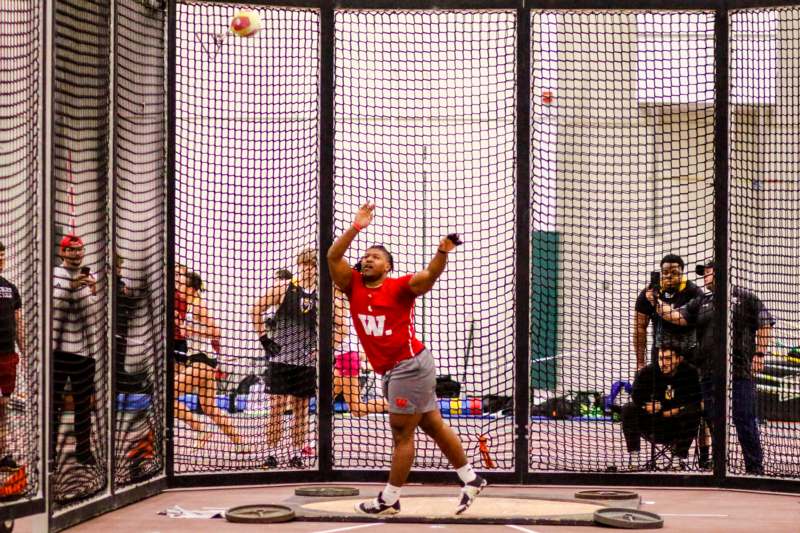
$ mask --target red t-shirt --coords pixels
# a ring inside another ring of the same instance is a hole
[[[174,336],[175,340],[185,340],[185,335],[181,326],[185,320],[188,311],[188,307],[185,295],[182,291],[176,290],[175,293],[174,307],[175,319],[175,325]]]
[[[386,278],[380,287],[369,288],[364,285],[360,272],[354,270],[350,286],[346,293],[350,303],[350,310],[354,326],[368,359],[377,374],[383,374],[394,367],[399,362],[412,357],[424,349],[424,345],[415,337],[413,321],[414,303],[416,296],[410,289],[409,284],[412,274],[397,278]]]

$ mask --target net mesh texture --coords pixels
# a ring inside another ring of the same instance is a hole
[[[4,247],[0,282],[2,286],[2,359],[3,363],[2,392],[8,399],[0,414],[0,459],[5,463],[8,456],[17,466],[0,473],[0,499],[30,498],[36,495],[40,485],[41,427],[40,379],[41,365],[39,336],[41,276],[40,245],[40,201],[39,186],[41,178],[40,152],[41,142],[40,132],[42,96],[40,71],[43,51],[40,37],[41,27],[41,13],[37,2],[29,1],[6,6],[4,12],[6,22],[0,30],[0,78],[2,82],[0,140],[2,151],[0,163],[0,240]],[[9,367],[10,353],[18,353],[19,359],[15,369]],[[15,317],[17,309],[21,323]]]
[[[714,117],[714,15],[706,12],[559,12],[534,12],[532,16],[532,179],[532,280],[531,325],[532,347],[532,419],[530,435],[530,468],[535,470],[624,471],[667,466],[651,444],[639,446],[640,452],[630,453],[621,430],[622,408],[634,399],[628,389],[636,383],[637,349],[642,363],[652,363],[651,347],[662,341],[652,305],[635,303],[665,254],[678,254],[686,264],[687,287],[680,291],[664,287],[674,304],[685,303],[696,279],[692,266],[710,257],[713,249]],[[647,433],[656,434],[655,419],[646,417]],[[612,389],[622,390],[611,403]],[[637,334],[639,349],[632,340]]]
[[[247,39],[225,33],[231,20],[242,7],[229,4],[179,3],[178,7],[176,109],[176,300],[186,302],[176,314],[177,352],[176,376],[175,473],[258,469],[316,468],[316,271],[308,260],[317,256],[319,37],[318,13],[310,10],[247,8],[260,14],[266,30]],[[296,401],[286,396],[297,392]],[[285,298],[288,305],[278,313]]]
[[[109,418],[108,413],[109,389],[107,376],[109,367],[107,297],[109,237],[107,219],[108,190],[110,59],[110,7],[108,2],[75,2],[65,0],[54,3],[53,127],[54,237],[56,259],[53,275],[53,394],[51,452],[54,466],[52,486],[54,500],[58,507],[81,501],[105,489],[107,480]],[[63,249],[60,245],[64,236],[78,236],[82,241],[70,240]]]
[[[165,368],[164,347],[166,285],[163,273],[164,258],[163,234],[165,226],[165,63],[165,12],[135,0],[117,0],[115,7],[115,97],[114,136],[115,142],[114,255],[111,263],[114,269],[115,307],[113,343],[116,385],[114,438],[115,442],[115,485],[124,486],[150,478],[163,470],[165,451],[163,447],[164,379]]]
[[[529,470],[578,472],[663,471],[710,472],[709,428],[713,344],[701,311],[714,303],[702,265],[712,259],[714,246],[715,37],[712,11],[533,11],[531,21],[531,382]],[[176,392],[182,415],[176,423],[176,473],[266,468],[315,468],[316,391],[306,391],[307,403],[285,404],[281,398],[291,380],[282,364],[316,367],[315,353],[287,348],[280,307],[290,290],[302,305],[292,311],[298,323],[313,304],[315,273],[306,271],[303,250],[316,254],[318,23],[315,11],[251,8],[264,18],[266,31],[246,40],[224,33],[238,5],[180,3],[178,29],[176,255],[186,316],[176,318],[181,338]],[[457,230],[465,238],[433,292],[415,301],[417,335],[433,353],[442,382],[439,408],[464,442],[471,462],[486,471],[514,469],[515,177],[516,20],[513,12],[338,10],[335,16],[335,140],[334,233],[347,229],[358,206],[369,199],[378,205],[375,222],[356,240],[346,258],[353,265],[369,244],[383,244],[393,251],[397,275],[423,269],[443,235]],[[731,162],[731,282],[753,291],[753,283],[773,283],[756,292],[776,322],[770,356],[781,375],[758,373],[755,390],[785,399],[792,389],[792,337],[785,280],[772,275],[788,256],[790,218],[773,217],[768,200],[787,210],[786,182],[752,176],[791,171],[786,140],[792,138],[791,69],[766,58],[792,59],[790,8],[731,17]],[[335,469],[387,469],[391,459],[391,437],[381,399],[381,379],[365,362],[341,295],[334,296],[334,331],[334,391],[334,465]],[[769,475],[792,475],[792,424],[758,411]],[[671,327],[644,295],[655,270],[663,277],[657,284],[659,297],[695,328]],[[776,221],[783,220],[770,270],[755,266],[749,247],[767,238]],[[658,370],[658,345],[669,344],[699,370],[674,372]],[[432,442],[420,434],[415,468],[442,469],[449,465]],[[730,410],[730,469],[735,474],[748,472]],[[740,105],[736,90],[754,94],[757,87],[775,97],[768,106]],[[685,266],[676,273],[661,262],[667,254],[679,255]],[[755,141],[767,132],[776,137],[769,149]]]
[[[737,10],[730,15],[730,216],[729,313],[730,379],[728,391],[728,416],[730,420],[727,462],[730,473],[798,477],[800,470],[797,423],[800,419],[800,339],[797,318],[797,305],[791,295],[798,289],[795,258],[798,241],[797,211],[800,194],[796,180],[798,135],[797,79],[800,74],[796,62],[799,50],[800,9]],[[754,365],[751,361],[753,351],[765,351],[763,361],[757,356]]]
[[[513,391],[514,341],[515,129],[516,16],[508,12],[337,11],[336,15],[335,88],[335,234],[348,228],[358,207],[367,200],[377,203],[375,220],[352,245],[345,259],[353,266],[370,245],[383,244],[394,254],[394,276],[412,274],[426,267],[444,236],[457,231],[465,243],[450,254],[447,267],[431,292],[415,300],[414,321],[417,336],[433,354],[438,374],[459,383],[440,399],[442,413],[463,442],[470,461],[502,470],[513,469],[514,423],[509,411]],[[335,468],[388,468],[391,462],[391,433],[386,415],[357,416],[350,411],[335,416],[333,445]],[[449,464],[434,442],[419,430],[414,468],[443,469]],[[382,397],[381,378],[365,365],[359,377],[363,402],[377,402]],[[353,327],[340,346],[334,346],[338,353],[361,352]],[[484,397],[496,398],[486,410],[510,415],[493,417],[483,413]],[[337,380],[345,378],[340,361]]]

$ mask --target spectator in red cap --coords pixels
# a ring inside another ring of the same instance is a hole
[[[58,437],[61,413],[64,407],[64,396],[67,383],[71,383],[71,392],[74,402],[75,457],[80,464],[93,465],[97,463],[91,448],[91,403],[95,390],[95,365],[94,354],[103,348],[104,343],[95,324],[101,323],[103,310],[98,308],[96,280],[88,267],[83,267],[84,245],[80,237],[74,234],[67,234],[60,242],[59,256],[63,264],[54,268],[53,305],[53,378],[54,398],[52,443],[54,447]]]

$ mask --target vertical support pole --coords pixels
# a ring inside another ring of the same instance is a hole
[[[174,390],[174,359],[172,355],[174,351],[174,308],[175,278],[174,274],[175,260],[175,176],[176,156],[175,152],[176,138],[176,53],[177,43],[176,20],[176,0],[169,0],[167,15],[167,97],[166,116],[167,124],[166,147],[167,164],[166,169],[165,243],[166,275],[166,318],[165,325],[166,353],[165,428],[164,442],[165,460],[165,473],[169,487],[174,477],[174,418],[173,407],[175,399]]]
[[[321,3],[320,16],[320,25],[319,136],[320,156],[319,179],[319,262],[320,266],[319,295],[319,387],[318,410],[319,430],[318,434],[319,466],[322,479],[330,479],[333,467],[333,451],[332,447],[333,431],[333,301],[332,282],[326,259],[327,250],[333,244],[334,210],[334,69],[335,28],[334,9],[332,0],[326,0]]]
[[[530,166],[530,40],[530,9],[525,7],[523,2],[523,7],[517,9],[516,136],[517,147],[516,154],[516,274],[515,359],[514,410],[516,431],[515,452],[516,463],[515,470],[518,482],[523,483],[528,472],[528,445],[530,381]]]
[[[117,417],[116,405],[117,389],[117,344],[116,340],[117,322],[117,287],[118,279],[115,266],[117,232],[116,215],[117,210],[116,193],[116,149],[117,143],[116,126],[116,71],[117,43],[116,34],[118,29],[116,0],[109,0],[110,17],[109,46],[110,53],[109,72],[109,145],[107,193],[109,236],[107,254],[107,264],[111,266],[107,291],[109,306],[109,325],[107,353],[109,357],[108,365],[109,395],[107,409],[109,422],[107,440],[108,445],[107,470],[107,482],[110,494],[114,495],[116,491],[115,483],[116,475],[116,439]]]
[[[713,382],[715,399],[712,442],[713,448],[714,479],[716,483],[721,485],[726,478],[727,466],[727,391],[728,301],[729,285],[728,281],[729,227],[729,142],[728,138],[729,128],[728,104],[729,40],[728,13],[725,0],[721,0],[715,15],[715,171],[714,192],[715,196],[714,213],[714,257],[716,261],[715,276],[715,306],[714,327],[717,334],[716,352],[714,356],[714,378]]]
[[[55,447],[52,441],[52,382],[53,378],[52,365],[52,276],[55,227],[53,213],[53,192],[55,188],[53,172],[53,112],[54,72],[55,8],[51,5],[43,1],[40,8],[44,22],[42,35],[43,55],[41,71],[43,103],[41,113],[42,134],[41,144],[42,156],[41,160],[40,213],[41,248],[40,297],[39,303],[41,311],[39,332],[41,341],[40,352],[42,354],[39,383],[41,390],[39,407],[42,435],[41,439],[40,482],[45,505],[45,517],[36,521],[33,528],[35,533],[50,531],[53,512],[52,475],[55,458],[50,451]]]

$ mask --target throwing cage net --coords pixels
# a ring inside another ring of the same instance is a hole
[[[470,462],[489,468],[513,470],[514,423],[512,415],[514,348],[515,157],[516,143],[515,113],[516,17],[510,12],[349,11],[336,12],[335,91],[335,234],[339,234],[351,224],[356,209],[367,199],[377,204],[375,221],[355,240],[345,259],[353,266],[369,246],[383,243],[394,255],[394,277],[425,269],[444,235],[459,231],[465,243],[449,256],[448,266],[430,293],[417,299],[414,314],[417,336],[434,355],[440,381],[439,400],[442,413],[464,442]],[[386,415],[357,416],[342,404],[334,422],[334,468],[388,468],[391,462],[391,434]],[[361,351],[353,331],[336,350],[338,383],[359,385],[361,402],[374,404],[382,399],[381,379],[364,364],[360,372],[348,371],[343,359],[347,353]],[[434,443],[419,431],[415,468],[448,469],[447,461]]]
[[[166,223],[165,207],[165,72],[164,49],[165,13],[136,0],[117,0],[115,7],[115,85],[114,232],[113,268],[114,308],[113,344],[116,396],[114,400],[115,484],[123,486],[146,479],[163,470],[165,452],[162,439],[166,364],[163,351],[166,318],[163,231]]]
[[[110,73],[110,11],[108,2],[82,2],[79,6],[65,0],[54,3],[53,128],[54,233],[53,310],[53,349],[52,428],[51,443],[54,501],[60,506],[87,498],[106,488],[108,447],[109,355],[108,350],[107,287],[110,280],[107,262],[109,237],[107,225]]]
[[[685,304],[704,282],[694,274],[694,264],[710,259],[713,251],[714,163],[714,14],[710,12],[548,11],[532,13],[531,194],[531,360],[530,469],[593,472],[668,468],[676,453],[674,440],[687,432],[671,423],[664,425],[639,409],[630,423],[621,425],[625,405],[634,400],[637,365],[636,335],[641,364],[657,362],[653,350],[675,330],[674,340],[687,348],[692,342],[657,316],[653,305],[636,300],[649,283],[651,270],[665,275],[660,262],[668,254],[680,255],[686,266],[676,287],[662,279],[660,291],[672,305]],[[634,403],[664,401],[662,386],[687,390],[694,411],[700,409],[697,384],[674,383],[653,385],[653,376],[643,376],[640,385],[652,387]],[[626,446],[622,425],[637,429]],[[707,357],[684,350],[687,360]],[[691,456],[682,468],[698,468]],[[668,454],[657,451],[666,444]]]
[[[800,9],[737,10],[730,16],[730,147],[730,315],[729,319],[730,373],[728,401],[729,426],[727,466],[734,475],[747,473],[797,477],[800,470],[797,424],[800,419],[800,353],[796,304],[793,297],[799,287],[796,272],[795,250],[798,244],[797,210],[800,194],[796,180],[798,136],[797,84],[800,73],[794,61],[799,49]],[[746,356],[753,350],[767,352],[761,361],[756,358],[755,367]],[[747,334],[767,339],[755,346],[747,343]]]
[[[0,202],[4,206],[0,215],[0,241],[3,245],[0,278],[0,297],[3,305],[2,322],[0,328],[3,368],[2,394],[9,399],[0,412],[0,459],[4,467],[0,477],[0,500],[36,496],[40,486],[39,464],[41,453],[40,351],[42,347],[39,338],[41,280],[40,243],[40,194],[41,166],[39,157],[41,144],[40,117],[42,100],[41,79],[42,44],[40,39],[41,17],[37,2],[29,1],[6,6],[4,13],[6,22],[0,29],[3,117],[0,133],[3,154],[0,166]],[[18,362],[13,373],[8,365],[17,358],[13,354],[17,354]]]
[[[443,236],[456,231],[464,238],[432,292],[416,300],[415,331],[436,360],[438,409],[463,441],[471,464],[498,479],[535,480],[538,473],[683,472],[728,480],[744,475],[800,480],[800,338],[795,309],[798,190],[796,182],[799,8],[690,10],[531,10],[529,36],[519,33],[518,10],[333,10],[334,32],[326,31],[330,5],[297,9],[183,0],[176,5],[177,42],[166,42],[166,7],[152,0],[57,0],[48,12],[40,2],[20,0],[3,7],[0,187],[0,394],[0,500],[7,516],[38,511],[48,498],[51,528],[68,527],[92,508],[110,508],[171,483],[194,484],[203,476],[159,478],[174,457],[174,474],[318,470],[314,477],[374,479],[391,466],[391,436],[380,377],[366,361],[342,294],[333,293],[333,316],[319,315],[319,234],[332,201],[334,235],[346,230],[363,201],[377,203],[376,218],[358,237],[345,258],[354,265],[369,245],[382,244],[394,254],[394,276],[425,268]],[[449,470],[446,458],[420,431],[414,470]],[[166,224],[175,224],[175,292],[169,295],[164,270]],[[529,391],[527,457],[515,456],[520,404],[519,393]],[[176,46],[175,110],[165,108],[167,46]],[[164,146],[175,147],[174,220],[167,220],[167,170]],[[529,390],[516,390],[519,343],[530,343]],[[333,413],[320,413],[319,382],[333,376]],[[519,120],[530,103],[530,151],[519,138]],[[530,37],[530,73],[520,77],[518,49]],[[715,331],[720,291],[727,295],[727,330]],[[521,250],[518,223],[530,213],[530,250]],[[39,466],[45,450],[52,483],[43,495]],[[530,205],[520,205],[516,186],[530,178]],[[50,404],[42,405],[42,371],[51,374]],[[518,102],[519,81],[530,78],[530,102]],[[516,290],[530,274],[529,302],[519,302]],[[729,378],[722,391],[711,386],[724,363]],[[332,345],[332,368],[319,368],[319,354]],[[724,465],[712,465],[714,445],[725,444]],[[164,354],[167,325],[172,324],[175,352]],[[517,258],[530,251],[530,272],[517,271]],[[727,287],[715,284],[721,263],[727,264]],[[517,175],[521,157],[529,157],[530,176]],[[49,449],[41,450],[45,418],[50,426]],[[332,462],[317,455],[331,437]],[[167,112],[175,112],[174,139],[167,133]],[[174,427],[164,427],[165,409],[175,409]],[[333,156],[319,144],[334,132]],[[324,104],[333,96],[333,124],[328,123]],[[175,375],[165,377],[168,356],[175,359]],[[529,339],[516,328],[530,318]],[[318,338],[332,324],[333,338]],[[164,315],[172,298],[176,314]],[[516,314],[529,303],[529,318]]]
[[[710,472],[713,388],[715,343],[706,313],[713,312],[713,286],[705,268],[713,259],[715,228],[715,14],[710,11],[534,11],[531,18],[531,394],[528,468],[532,471],[604,472],[670,470]],[[440,409],[465,442],[472,462],[486,469],[513,470],[515,311],[516,18],[513,12],[335,11],[335,119],[334,234],[342,232],[363,200],[378,203],[377,218],[346,256],[353,265],[369,244],[385,244],[394,254],[397,275],[423,269],[443,234],[457,230],[466,238],[434,291],[416,302],[417,333],[434,354],[440,377]],[[232,5],[183,3],[178,15],[177,261],[186,285],[186,317],[177,319],[188,363],[177,370],[178,407],[186,411],[177,425],[176,472],[314,467],[315,403],[285,404],[273,364],[290,364],[274,330],[285,286],[313,287],[297,260],[316,240],[317,14],[302,10],[255,9],[267,31],[245,40],[223,31],[237,11]],[[388,468],[391,450],[380,379],[364,360],[342,296],[336,294],[332,321],[334,362],[333,468]],[[775,106],[740,105],[736,91],[739,84],[752,94],[758,75],[774,79],[776,67],[767,60],[780,22],[789,28],[792,9],[731,17],[732,200],[738,197],[738,159],[753,148],[757,123],[775,119]],[[748,264],[735,256],[739,231],[754,243],[763,237],[747,229],[754,217],[732,204],[732,279]],[[416,468],[448,467],[432,443],[421,437]],[[686,307],[672,323],[646,298],[648,286],[670,307]],[[790,443],[790,425],[764,435],[768,455],[772,442]],[[739,438],[731,433],[732,472],[741,471]],[[677,352],[672,372],[658,359],[661,347]],[[287,428],[276,438],[268,429],[276,411]],[[752,179],[763,203],[768,181]],[[787,96],[782,102],[780,117],[791,117]],[[742,172],[760,172],[747,158]],[[761,300],[781,301],[769,292]],[[315,355],[300,365],[315,366]],[[787,332],[781,346],[793,345]]]
[[[241,7],[230,4],[179,3],[177,7],[176,158],[176,302],[176,368],[175,473],[263,468],[287,469],[316,468],[316,284],[317,226],[319,47],[319,14],[310,10],[248,8],[262,17],[266,31],[246,39],[223,32]],[[299,393],[298,401],[285,401],[291,391]],[[301,368],[288,372],[286,364]]]

